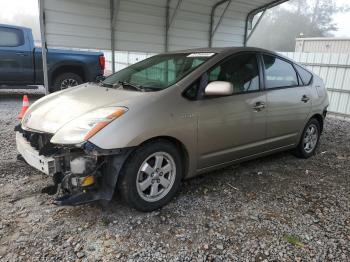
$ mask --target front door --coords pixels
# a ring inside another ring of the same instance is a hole
[[[244,157],[256,154],[264,150],[264,141],[266,137],[266,112],[265,108],[266,100],[266,93],[260,90],[260,78],[256,54],[252,53],[246,53],[233,56],[227,59],[212,69],[208,73],[208,81],[228,81],[233,84],[234,94],[230,96],[222,97],[203,97],[198,103],[198,148],[199,158],[198,168],[201,169],[232,161]]]

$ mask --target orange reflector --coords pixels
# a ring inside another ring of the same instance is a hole
[[[83,187],[89,186],[93,184],[94,184],[94,177],[92,176],[88,176],[86,177],[85,177],[82,179],[81,186],[85,186]]]
[[[119,117],[125,113],[125,110],[121,109],[119,109],[117,110],[108,116],[107,118],[112,119],[118,118]]]
[[[117,110],[111,114],[107,116],[105,121],[102,121],[98,123],[88,132],[84,138],[84,140],[88,140],[89,139],[93,136],[110,123],[110,122],[119,117],[125,113],[125,110],[121,109],[119,109]]]

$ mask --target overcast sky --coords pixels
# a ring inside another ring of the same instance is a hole
[[[1,5],[0,15],[1,23],[2,23],[6,20],[14,19],[22,14],[37,15],[38,15],[38,1],[36,0],[0,0],[0,7]]]
[[[31,19],[34,21],[30,22],[28,20],[28,16],[38,17],[38,7],[37,0],[0,0],[0,4],[1,8],[0,13],[0,23],[8,23],[32,27],[38,27],[39,23],[36,19]],[[338,31],[334,32],[335,36],[340,37],[350,37],[350,12],[346,13],[338,14],[334,17],[335,21],[338,25]],[[349,4],[349,0],[337,0],[337,4],[342,5]],[[38,35],[38,28],[35,33]],[[21,19],[22,16],[25,19]]]
[[[334,35],[340,37],[350,37],[350,25],[349,27],[350,21],[350,12],[346,12],[348,13],[337,14],[334,19],[338,26],[338,31],[334,32]]]

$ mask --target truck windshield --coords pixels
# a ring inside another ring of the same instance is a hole
[[[213,53],[182,53],[178,54],[171,54],[157,55],[130,66],[108,77],[103,81],[102,85],[113,87],[120,84],[124,86],[125,85],[131,86],[139,89],[160,90],[164,89],[176,83],[196,68],[209,59],[215,54]]]

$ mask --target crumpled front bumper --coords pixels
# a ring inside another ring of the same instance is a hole
[[[79,205],[99,200],[104,200],[109,201],[112,199],[119,174],[126,159],[132,150],[131,148],[112,150],[104,150],[97,147],[88,141],[80,149],[75,148],[69,149],[65,148],[56,152],[53,149],[47,150],[40,149],[33,147],[31,141],[28,141],[27,134],[20,127],[16,127],[16,143],[18,152],[29,165],[46,174],[52,176],[54,184],[44,189],[42,191],[53,195],[60,191],[60,196],[55,199],[54,203],[58,205]],[[76,168],[71,167],[72,159],[83,158],[94,160],[96,165],[85,168],[83,172],[77,173],[72,173]],[[93,185],[83,186],[76,182],[88,176],[92,177],[94,182]],[[48,154],[42,153],[47,151]]]
[[[27,163],[38,170],[48,175],[53,175],[56,173],[60,172],[59,167],[58,165],[57,167],[56,160],[52,157],[47,157],[39,154],[39,151],[32,147],[30,144],[20,132],[16,132],[16,142],[17,150]]]

